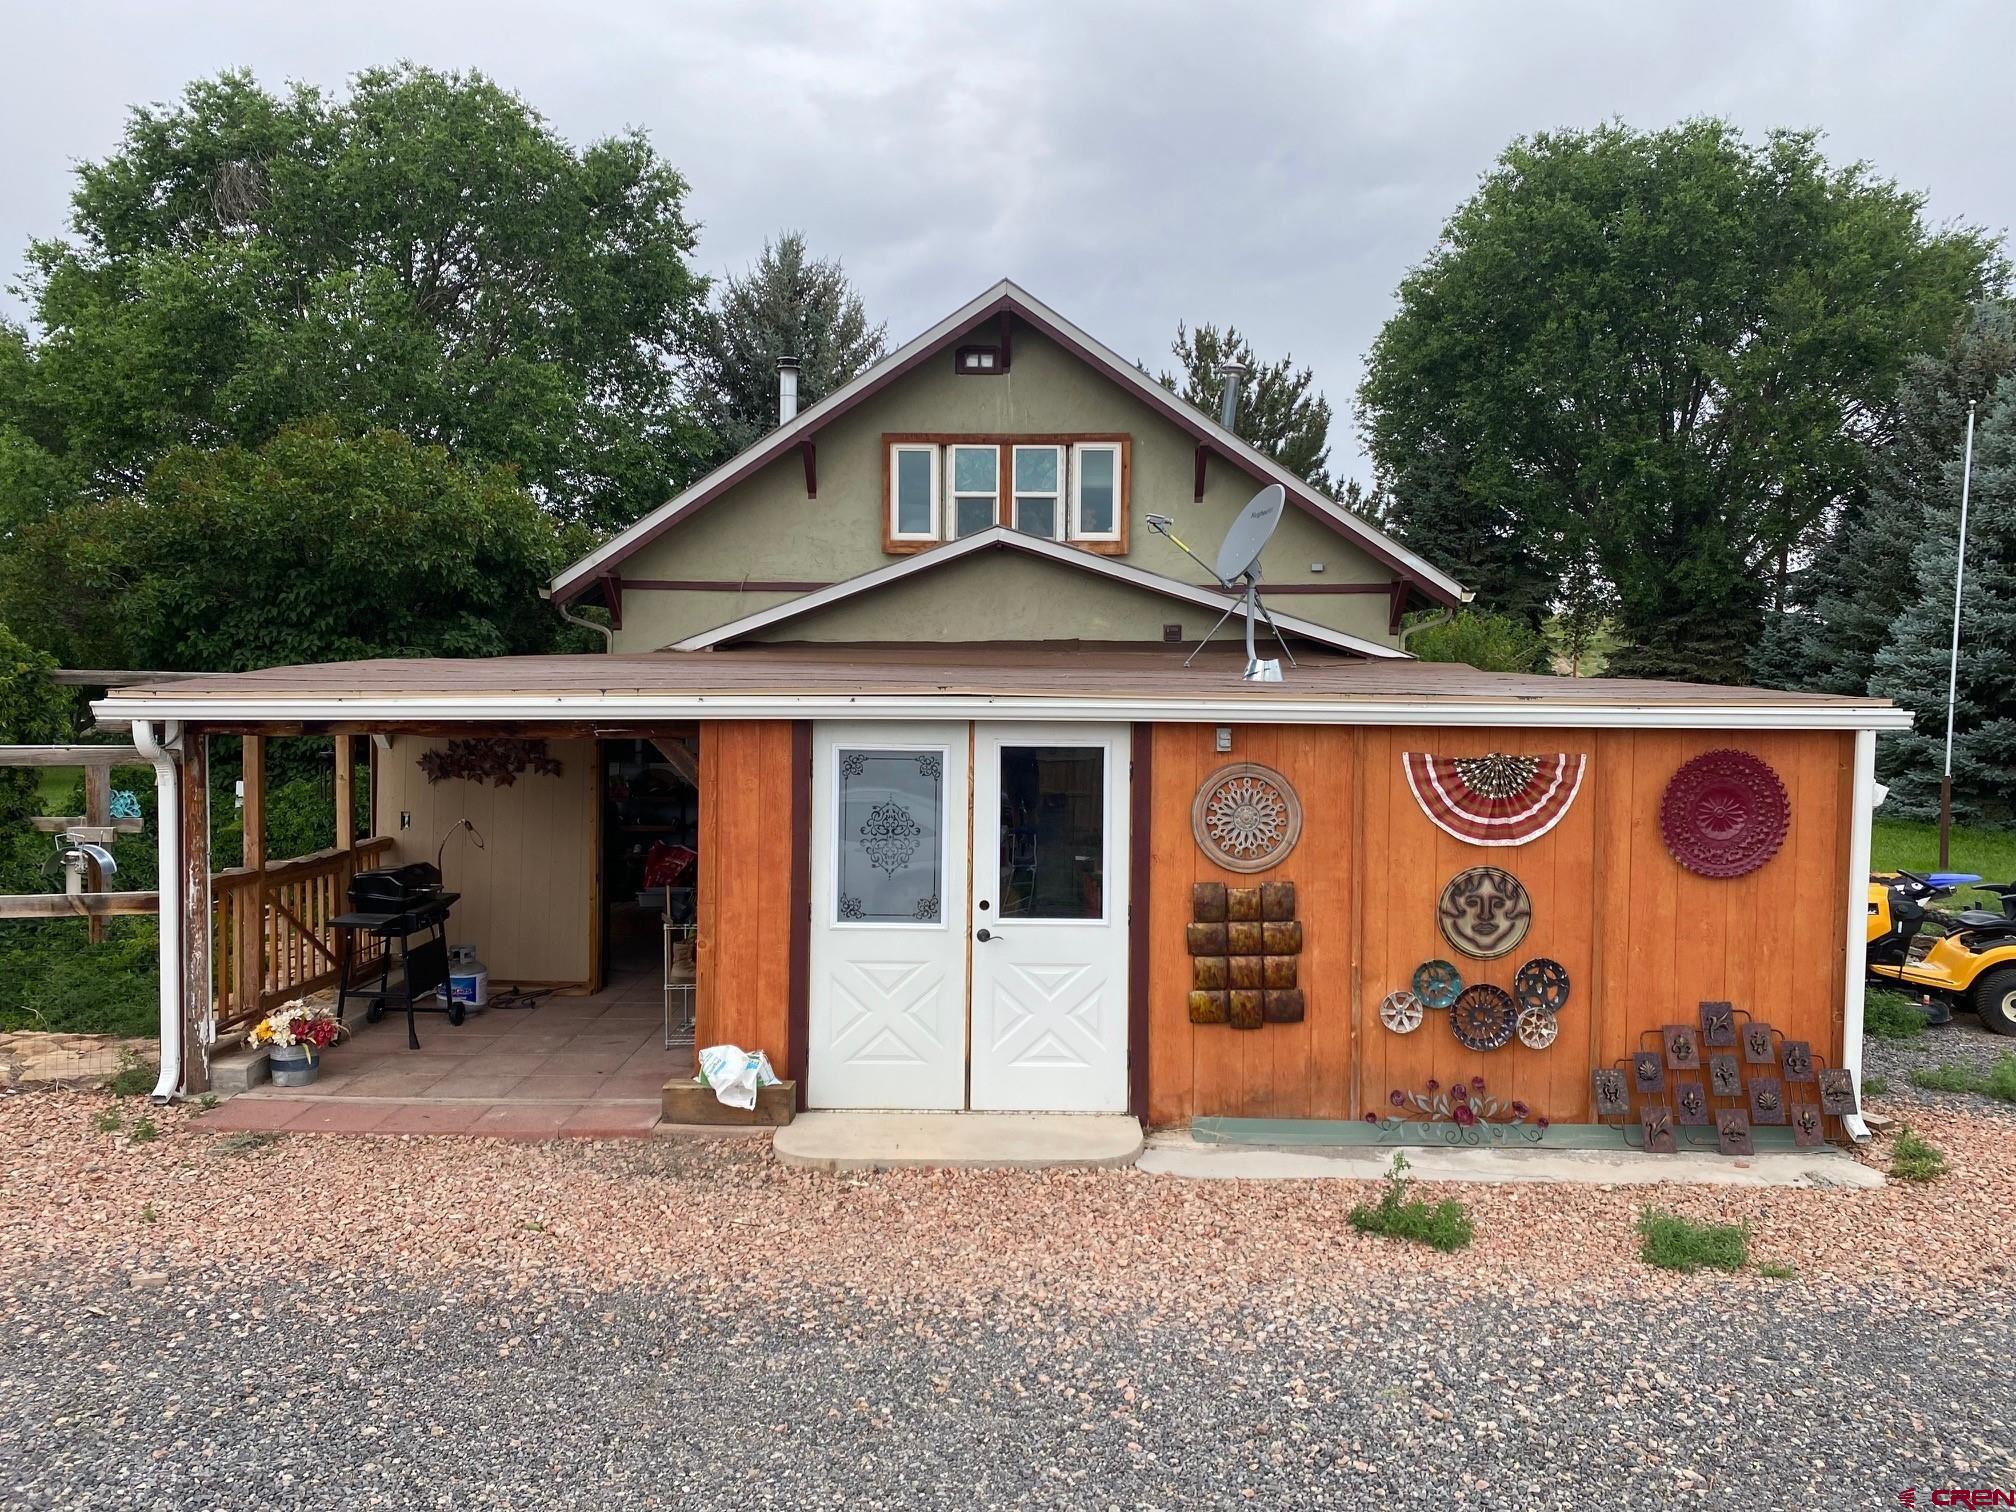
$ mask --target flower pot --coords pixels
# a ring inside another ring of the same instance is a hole
[[[269,1047],[269,1064],[272,1082],[281,1087],[301,1087],[313,1084],[319,1075],[319,1059],[313,1047],[308,1045],[276,1046]]]

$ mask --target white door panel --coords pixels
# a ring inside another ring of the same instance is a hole
[[[975,726],[974,782],[971,1106],[977,1110],[1125,1111],[1127,1104],[1129,730],[1125,725],[1012,725],[985,723]]]
[[[965,1102],[968,829],[966,724],[820,724],[814,738],[810,991],[807,1101],[810,1106],[832,1108],[958,1109]]]

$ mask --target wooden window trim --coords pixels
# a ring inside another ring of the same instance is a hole
[[[995,445],[1000,451],[1001,478],[1008,486],[997,489],[997,523],[1012,523],[1012,447],[1019,445],[1051,445],[1064,447],[1067,470],[1078,444],[1111,444],[1119,449],[1118,512],[1119,536],[1117,540],[1077,540],[1069,534],[1070,495],[1073,486],[1068,475],[1061,507],[1067,516],[1061,543],[1098,555],[1125,556],[1130,549],[1131,527],[1132,436],[1124,433],[1064,433],[986,434],[933,432],[933,433],[882,433],[884,520],[884,554],[893,555],[915,554],[951,539],[950,494],[942,476],[939,480],[939,536],[935,540],[898,539],[893,536],[894,500],[892,489],[893,451],[898,446],[934,446],[940,448],[939,467],[949,466],[947,448],[953,445]]]

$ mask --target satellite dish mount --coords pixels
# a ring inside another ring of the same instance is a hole
[[[1285,507],[1285,488],[1277,483],[1257,492],[1232,523],[1218,551],[1215,564],[1207,564],[1173,533],[1173,522],[1167,517],[1150,513],[1147,523],[1210,573],[1227,593],[1243,594],[1246,658],[1245,681],[1281,681],[1280,661],[1257,657],[1255,622],[1264,618],[1291,666],[1297,664],[1282,632],[1257,595],[1261,576],[1260,555],[1278,525]],[[1228,607],[1183,664],[1188,667],[1242,603],[1237,600]]]

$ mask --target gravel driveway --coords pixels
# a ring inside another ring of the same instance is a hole
[[[668,1142],[548,1145],[295,1136],[252,1145],[171,1114],[148,1140],[93,1127],[102,1101],[0,1100],[0,1505],[28,1507],[1036,1506],[1105,1508],[1312,1505],[1895,1507],[1901,1489],[2016,1485],[2016,1434],[2008,1424],[2010,1124],[1930,1109],[1914,1121],[1955,1159],[1951,1177],[1870,1192],[1437,1187],[1470,1203],[1480,1226],[1475,1248],[1451,1257],[1356,1236],[1343,1221],[1357,1183],[1183,1183],[1132,1173],[903,1173],[846,1178],[783,1170],[749,1147],[700,1150]],[[1644,1201],[1750,1222],[1757,1252],[1798,1274],[1674,1277],[1637,1261],[1628,1223]],[[1948,1275],[1958,1228],[1973,1228],[1966,1272]]]

